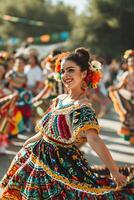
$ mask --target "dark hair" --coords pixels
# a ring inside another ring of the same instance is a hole
[[[75,51],[71,53],[66,57],[65,56],[64,60],[72,61],[78,65],[81,69],[81,71],[84,71],[89,69],[90,63],[90,54],[88,50],[82,47],[80,48],[75,49]]]
[[[24,56],[20,55],[15,58],[18,59],[22,61],[23,61],[24,64],[26,64],[26,58],[25,60]]]
[[[56,49],[52,50],[50,54],[51,54],[53,58],[55,56],[61,54],[61,50],[59,49]]]
[[[31,58],[34,59],[35,64],[40,66],[40,61],[39,63],[38,56],[36,55],[32,55]]]

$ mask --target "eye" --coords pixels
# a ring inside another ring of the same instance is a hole
[[[68,72],[74,72],[74,69],[69,69]]]

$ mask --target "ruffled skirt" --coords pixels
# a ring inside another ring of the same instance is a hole
[[[22,148],[14,158],[8,171],[1,182],[1,185],[4,189],[2,196],[2,200],[46,200],[50,199],[53,200],[92,200],[96,199],[103,200],[125,200],[130,200],[134,199],[134,188],[133,167],[129,168],[122,168],[121,171],[129,180],[127,184],[119,190],[117,189],[116,184],[110,177],[109,171],[106,169],[90,168],[86,160],[83,155],[75,145],[68,147],[58,146],[58,145],[47,142],[42,138],[39,142],[32,143],[25,148]]]

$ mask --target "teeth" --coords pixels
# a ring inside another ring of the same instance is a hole
[[[67,80],[64,82],[69,83],[73,80]]]

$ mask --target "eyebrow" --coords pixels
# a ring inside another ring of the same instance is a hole
[[[67,69],[61,68],[61,70],[67,70],[72,68],[76,68],[74,66],[70,66],[66,68]]]

